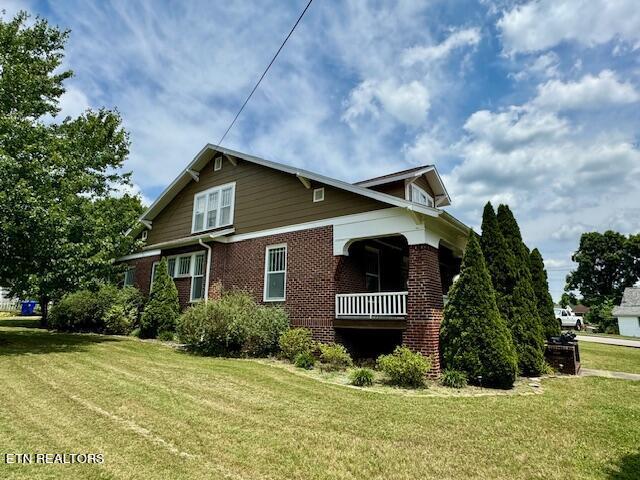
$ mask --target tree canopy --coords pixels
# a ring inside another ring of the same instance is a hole
[[[625,288],[631,286],[640,279],[640,234],[626,236],[620,233],[612,231],[607,231],[603,233],[591,232],[582,234],[578,250],[572,255],[572,260],[577,263],[577,268],[568,275],[565,289],[568,293],[573,290],[579,290],[583,303],[590,306],[597,305],[609,300],[616,304],[620,303]]]
[[[43,307],[63,294],[78,287],[113,276],[118,269],[112,263],[113,258],[130,251],[133,241],[124,235],[142,209],[139,197],[127,195],[115,199],[115,193],[130,184],[129,174],[121,172],[129,151],[129,139],[117,111],[102,109],[95,111],[88,110],[76,118],[57,119],[60,97],[65,92],[64,81],[73,75],[70,70],[60,71],[69,32],[50,26],[46,20],[37,18],[31,23],[27,14],[21,11],[10,21],[0,20],[0,196],[0,283],[8,287],[17,295],[39,297]]]

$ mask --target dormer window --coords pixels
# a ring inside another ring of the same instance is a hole
[[[233,222],[235,198],[235,183],[231,183],[209,189],[205,191],[197,193],[194,198],[194,202],[192,226],[192,233],[194,233],[231,225]]]
[[[434,205],[434,200],[425,190],[414,184],[411,184],[410,187],[411,200],[412,202],[431,207],[435,206]]]

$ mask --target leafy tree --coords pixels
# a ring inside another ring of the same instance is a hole
[[[588,323],[598,325],[598,329],[600,332],[614,334],[619,334],[619,330],[617,320],[612,313],[614,306],[613,300],[608,299],[590,308],[590,311],[586,314],[585,319]]]
[[[112,257],[128,252],[132,241],[124,236],[124,223],[139,215],[141,208],[139,198],[110,199],[114,190],[129,183],[129,175],[120,172],[128,153],[129,143],[128,135],[122,128],[119,113],[107,110],[88,111],[74,119],[68,117],[61,121],[56,120],[60,96],[65,92],[63,83],[73,72],[60,70],[64,55],[64,48],[69,32],[50,26],[45,19],[38,18],[29,25],[27,13],[21,12],[9,21],[0,20],[0,172],[0,284],[9,286],[15,295],[39,297],[45,322],[49,300],[58,300],[65,293],[83,286],[89,281],[104,280],[114,275],[119,269],[111,263]]]
[[[140,336],[143,338],[155,338],[161,333],[175,331],[177,320],[180,313],[180,308],[177,288],[168,272],[167,258],[163,258],[161,262],[158,264],[149,299],[146,305],[141,319]]]
[[[537,306],[537,310],[543,327],[545,337],[548,338],[560,334],[560,327],[558,322],[555,317],[553,301],[549,291],[548,279],[544,264],[543,259],[537,247],[530,254],[530,269]]]
[[[576,269],[567,276],[566,291],[577,290],[582,295],[584,304],[594,306],[610,299],[616,304],[620,302],[625,288],[631,286],[640,279],[640,234],[627,237],[617,232],[608,231],[604,233],[592,232],[582,234],[579,247],[571,259],[578,264]]]
[[[535,293],[533,288],[529,266],[529,253],[523,242],[518,225],[509,207],[501,204],[498,208],[497,220],[508,247],[511,251],[515,260],[515,280],[505,302],[504,315],[510,328],[518,356],[520,370],[526,375],[536,375],[542,372],[544,364],[544,344],[543,329],[537,309]]]
[[[559,303],[559,304],[562,308],[566,308],[568,306],[575,305],[577,304],[577,300],[574,294],[569,292],[564,292],[561,296]]]
[[[498,309],[490,277],[475,233],[471,232],[462,262],[460,277],[449,292],[449,298],[444,310],[444,318],[441,326],[440,340],[443,364],[446,368],[464,371],[472,382],[494,387],[510,388],[515,380],[518,367],[518,360],[510,332]]]

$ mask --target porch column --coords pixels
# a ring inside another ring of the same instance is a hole
[[[426,244],[409,245],[409,266],[407,282],[408,297],[407,302],[407,325],[403,335],[403,344],[414,350],[432,358],[432,374],[437,375],[439,371],[439,331],[443,313],[442,286],[439,265],[438,249]]]

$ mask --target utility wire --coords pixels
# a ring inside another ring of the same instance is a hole
[[[266,68],[244,102],[231,123],[216,145],[220,146],[227,135],[233,126],[256,90],[283,48],[304,16],[311,4],[313,0],[309,0],[306,6],[282,43]]]

